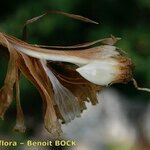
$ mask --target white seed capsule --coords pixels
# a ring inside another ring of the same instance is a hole
[[[101,59],[101,60],[94,61],[88,64],[76,69],[77,73],[78,71],[80,75],[89,81],[95,84],[99,85],[106,86],[111,83],[118,82],[128,82],[131,78],[132,75],[131,75],[130,71],[132,67],[130,66],[132,66],[129,62],[131,61],[128,59],[124,59],[126,58],[119,57],[118,59],[114,58]]]

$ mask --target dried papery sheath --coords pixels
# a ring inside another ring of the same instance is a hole
[[[67,123],[74,119],[76,116],[80,116],[80,110],[78,102],[75,96],[66,88],[61,84],[52,72],[47,66],[46,61],[41,60],[43,67],[49,78],[53,86],[54,94],[54,98],[59,109],[61,114],[64,119],[65,123]]]
[[[20,99],[20,95],[19,80],[19,72],[17,75],[16,84],[15,82],[16,90],[16,100],[17,114],[16,125],[14,127],[14,131],[18,131],[19,132],[24,133],[26,129],[24,120],[24,116],[23,111],[21,105]]]
[[[54,107],[55,104],[53,98],[53,90],[46,74],[44,70],[44,68],[42,68],[42,65],[39,60],[32,58],[29,57],[23,54],[21,54],[20,60],[18,60],[22,63],[20,63],[20,69],[25,76],[26,76],[32,81],[39,91],[43,100],[44,106],[45,104],[44,117],[44,123],[47,130],[52,134],[56,136],[58,136],[60,135],[62,131],[61,132],[60,124],[57,119],[56,113]],[[24,61],[22,62],[21,61]]]
[[[43,101],[43,114],[45,129],[57,138],[62,134],[60,119],[64,123],[68,123],[76,117],[79,117],[82,111],[86,109],[85,102],[90,102],[94,105],[98,104],[97,93],[107,86],[114,83],[126,83],[132,80],[136,88],[140,90],[149,91],[149,89],[138,87],[136,82],[133,78],[132,71],[133,73],[133,64],[130,58],[125,55],[114,45],[120,38],[111,37],[81,44],[70,46],[57,46],[35,45],[30,44],[4,33],[0,33],[0,45],[8,49],[10,56],[7,73],[5,78],[4,85],[0,90],[0,117],[2,118],[12,102],[14,86],[16,89],[16,94],[17,116],[16,124],[14,130],[21,132],[25,132],[25,125],[23,112],[21,106],[19,84],[19,74],[21,73],[27,77],[35,86],[38,90]],[[55,11],[52,13],[58,14],[58,13],[75,19],[97,24],[95,22],[82,16],[70,14],[62,12]],[[47,14],[46,12],[45,14],[35,17],[27,21],[24,27],[24,33],[26,33],[28,24],[38,20]]]
[[[3,118],[6,111],[10,105],[13,99],[13,87],[16,81],[17,71],[16,61],[17,59],[16,51],[12,48],[11,44],[10,44],[6,41],[8,40],[3,37],[3,39],[1,40],[5,41],[6,44],[8,48],[10,55],[10,60],[9,60],[7,72],[6,77],[4,82],[4,86],[0,89],[0,117]]]
[[[82,78],[78,72],[76,72],[76,68],[79,66],[73,66],[72,64],[64,63],[53,62],[49,62],[48,65],[48,66],[57,77],[61,84],[63,85],[74,94],[77,98],[78,99],[81,111],[83,111],[85,108],[86,110],[85,101],[90,102],[94,105],[96,105],[98,102],[96,94],[97,92],[102,90],[103,88],[102,86],[98,86],[87,81],[86,79]],[[60,69],[61,68],[63,69]]]

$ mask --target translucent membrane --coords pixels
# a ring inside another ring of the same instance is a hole
[[[54,98],[57,105],[61,114],[64,119],[65,123],[67,123],[74,119],[76,116],[80,116],[80,110],[78,102],[76,97],[66,88],[61,84],[49,68],[47,67],[46,62],[45,60],[41,60],[41,62],[45,71],[47,74],[52,84],[54,92]]]

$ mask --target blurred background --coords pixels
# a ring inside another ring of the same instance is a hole
[[[135,65],[134,75],[140,86],[150,87],[150,20],[150,0],[73,0],[44,0],[40,1],[34,0],[11,0],[1,0],[0,11],[0,31],[21,38],[23,25],[25,21],[33,17],[41,14],[48,10],[59,10],[70,13],[78,14],[94,20],[100,23],[99,25],[90,24],[74,20],[58,15],[50,15],[29,26],[29,42],[33,44],[56,45],[69,45],[92,41],[113,35],[122,38],[117,44],[117,46],[123,49],[133,61]],[[84,111],[81,118],[76,119],[67,125],[63,125],[64,134],[64,138],[76,140],[78,146],[67,149],[78,150],[150,150],[150,93],[137,91],[130,82],[126,85],[116,84],[105,90],[99,94],[99,104],[96,106],[87,105],[88,109]],[[50,139],[49,135],[43,128],[42,107],[41,109],[42,101],[39,94],[36,89],[25,77],[21,76],[21,99],[26,121],[27,130],[25,134],[15,133],[11,131],[15,123],[16,112],[15,107],[15,101],[11,106],[7,112],[4,121],[0,120],[0,139],[8,139],[12,140],[25,141],[29,139]],[[9,56],[7,52],[0,49],[0,86],[2,86],[7,69],[7,65]],[[19,147],[15,149],[30,149],[26,147]],[[34,149],[43,149],[37,147]]]

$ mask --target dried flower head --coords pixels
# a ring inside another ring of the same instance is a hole
[[[120,39],[113,36],[112,37],[83,44],[72,46],[55,46],[33,45],[23,41],[11,36],[4,33],[0,33],[0,44],[8,49],[10,56],[9,64],[8,65],[8,69],[4,83],[4,85],[0,91],[0,117],[2,118],[12,102],[13,97],[13,93],[14,87],[16,90],[17,118],[16,124],[14,130],[22,132],[25,132],[24,117],[20,102],[19,79],[20,73],[24,74],[36,87],[40,93],[43,101],[44,107],[44,123],[47,130],[52,134],[59,136],[61,133],[61,122],[59,122],[59,118],[64,123],[68,123],[76,117],[79,117],[82,112],[86,108],[85,101],[90,102],[94,105],[98,103],[96,95],[98,91],[101,91],[104,87],[113,83],[126,83],[133,80],[136,87],[141,90],[145,90],[149,91],[149,89],[143,89],[138,87],[135,80],[134,81],[132,75],[133,65],[131,59],[124,55],[114,44]],[[81,16],[55,11],[52,13],[59,13],[72,18],[84,21],[98,24],[97,23],[87,18]],[[24,33],[26,33],[26,29],[27,25],[39,19],[47,14],[47,13],[27,21],[24,27]]]

